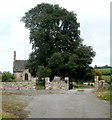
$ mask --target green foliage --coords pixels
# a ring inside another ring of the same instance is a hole
[[[2,82],[13,82],[15,79],[14,75],[9,72],[3,72],[2,75]]]
[[[104,79],[106,83],[111,84],[112,76],[107,75],[109,76],[103,75],[102,74],[102,79]]]
[[[51,69],[52,73],[51,75],[54,75],[52,74],[63,77],[65,76],[68,76],[67,73],[68,75],[67,71],[68,73],[68,68],[67,63],[69,59],[69,55],[67,53],[63,53],[58,52],[54,53],[51,57],[51,58],[48,59],[48,67]]]
[[[0,81],[2,78],[2,76],[0,76]]]
[[[81,41],[81,39],[79,39],[79,29],[78,31],[79,23],[78,24],[77,21],[76,14],[72,13],[74,12],[69,12],[65,9],[60,7],[57,5],[52,5],[44,3],[41,4],[39,4],[34,8],[33,8],[25,14],[25,15],[22,19],[22,20],[25,24],[26,27],[30,29],[30,42],[32,43],[32,47],[35,51],[38,58],[38,60],[39,64],[43,64],[46,65],[47,59],[45,58],[51,57],[52,53],[57,52],[62,52],[64,51],[72,53],[73,49],[74,42],[76,47]]]
[[[111,76],[112,74],[112,67],[110,70]]]
[[[101,76],[101,73],[98,69],[94,69],[93,73],[94,72],[93,74],[96,76]]]
[[[106,90],[104,91],[103,91],[100,97],[100,99],[105,100],[110,102],[110,90]]]
[[[51,72],[52,71],[48,68],[43,66],[40,66],[38,67],[37,76],[40,78],[44,77],[42,78],[50,76]]]
[[[32,47],[33,51],[30,55],[29,58],[29,64],[28,66],[32,75],[34,76],[43,77],[50,76],[50,78],[52,78],[56,75],[62,77],[68,76],[71,80],[73,78],[77,81],[83,80],[81,81],[87,80],[85,81],[90,80],[92,77],[92,68],[88,66],[92,63],[92,59],[95,55],[95,53],[93,50],[91,46],[89,46],[83,45],[82,41],[83,41],[80,37],[78,27],[79,29],[79,23],[77,22],[77,18],[75,13],[67,11],[65,8],[59,7],[59,5],[54,5],[43,3],[42,4],[38,4],[35,8],[33,8],[27,12],[26,12],[24,17],[22,17],[22,21],[25,23],[25,27],[29,29],[30,31],[30,43],[32,43]]]

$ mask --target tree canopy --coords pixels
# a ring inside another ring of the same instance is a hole
[[[44,3],[40,4],[38,4],[38,5],[27,12],[26,11],[25,16],[23,16],[21,20],[25,23],[25,27],[29,29],[30,31],[30,43],[32,44],[32,48],[33,50],[29,57],[29,64],[28,66],[32,75],[35,76],[42,72],[39,72],[40,68],[44,70],[45,72],[44,76],[49,74],[45,73],[47,72],[46,67],[50,72],[50,76],[52,79],[55,75],[63,77],[67,76],[71,78],[77,79],[81,79],[82,77],[87,76],[87,72],[90,67],[88,66],[92,63],[92,59],[95,55],[95,53],[93,50],[91,46],[87,46],[82,44],[83,40],[80,37],[80,33],[79,29],[80,25],[77,21],[77,16],[74,12],[70,12],[56,4],[57,5],[55,5]]]

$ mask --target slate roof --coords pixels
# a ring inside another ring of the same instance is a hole
[[[26,64],[29,62],[26,60],[17,60],[13,62],[13,72],[23,72],[25,70]]]

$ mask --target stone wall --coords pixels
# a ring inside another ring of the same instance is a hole
[[[99,80],[99,77],[97,76],[95,76],[94,81],[95,81],[94,86],[96,91],[99,91],[105,89],[109,89],[110,87],[110,85],[109,84],[104,81],[106,80]]]
[[[36,89],[36,79],[37,79],[39,78],[36,78],[32,79],[32,82],[0,82],[0,90],[32,90]],[[54,77],[54,79],[51,83],[50,80],[50,79],[51,78],[47,77],[45,79],[45,89],[48,90],[68,90],[69,88],[69,78],[68,77],[64,77],[66,78],[62,80],[60,77]]]
[[[48,78],[45,78],[45,86],[46,90],[68,90],[69,88],[69,78],[67,77],[66,76],[64,80],[59,79],[61,78],[59,77],[55,77],[53,81],[51,83],[49,79],[50,79],[49,76]]]
[[[36,89],[36,83],[34,82],[0,82],[0,89],[3,90],[32,90]]]

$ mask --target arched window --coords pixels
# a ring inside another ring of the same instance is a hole
[[[25,76],[25,80],[28,80],[28,74],[26,72]]]

